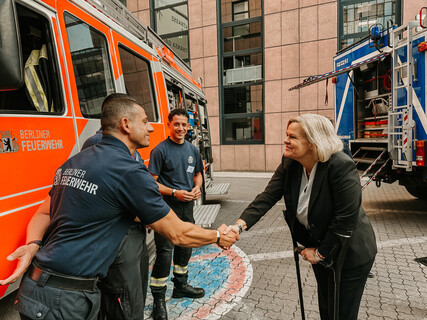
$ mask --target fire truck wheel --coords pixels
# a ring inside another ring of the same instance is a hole
[[[420,199],[425,200],[427,200],[427,187],[419,186],[405,186],[406,190],[413,196]]]

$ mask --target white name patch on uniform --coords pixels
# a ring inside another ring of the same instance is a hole
[[[194,166],[188,166],[187,171],[189,173],[193,173],[195,168]]]

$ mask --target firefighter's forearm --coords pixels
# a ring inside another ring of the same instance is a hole
[[[199,188],[200,190],[203,184],[203,176],[201,172],[200,172],[196,174],[194,178],[194,186]]]
[[[50,195],[45,200],[40,206],[30,221],[27,227],[26,243],[36,240],[42,240],[45,232],[50,222]]]
[[[187,222],[184,222],[177,217],[175,213],[171,210],[168,215],[152,224],[148,226],[162,235],[172,242],[175,245],[185,247],[200,247],[208,244],[217,243],[218,238],[218,234],[216,230],[208,230]],[[225,235],[220,234],[220,245],[224,247],[229,247],[235,242],[237,238],[235,234]]]

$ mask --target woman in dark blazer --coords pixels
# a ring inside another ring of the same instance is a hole
[[[328,270],[324,265],[330,265],[340,252],[342,239],[348,239],[348,248],[343,264],[340,284],[339,319],[344,320],[357,319],[358,311],[365,284],[377,251],[373,229],[361,205],[361,189],[360,180],[353,160],[342,151],[343,147],[341,140],[338,138],[330,121],[323,116],[312,114],[305,114],[289,120],[287,127],[287,136],[285,140],[285,151],[281,162],[267,186],[244,211],[236,223],[228,228],[238,233],[245,229],[249,230],[265,213],[283,197],[286,205],[285,217],[290,228],[294,241],[304,246],[301,256],[312,264],[318,286],[318,300],[321,319],[332,319],[332,315],[328,315],[328,307],[332,302],[328,296]]]

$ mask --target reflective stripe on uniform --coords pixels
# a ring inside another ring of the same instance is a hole
[[[161,278],[157,278],[151,277],[150,280],[150,286],[158,287],[162,287],[166,286],[166,285],[168,278],[168,277]]]
[[[42,45],[41,50],[32,50],[30,56],[26,61],[24,70],[25,74],[25,83],[30,96],[35,108],[39,111],[46,112],[50,112],[49,108],[47,98],[39,77],[35,68],[39,63],[40,59],[48,59],[47,54],[47,50],[46,45]]]
[[[186,274],[188,271],[188,266],[184,266],[174,265],[173,268],[173,273],[180,274]]]

